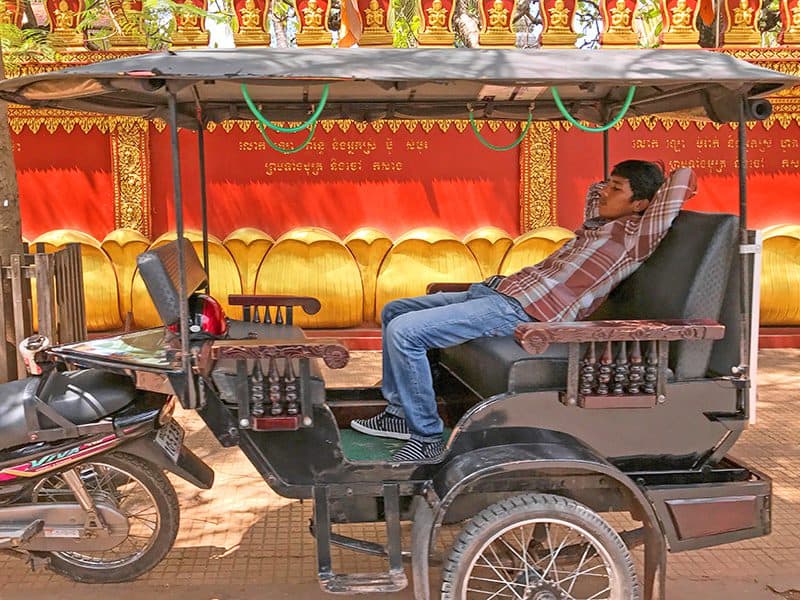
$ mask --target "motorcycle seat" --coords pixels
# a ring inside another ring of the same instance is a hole
[[[98,421],[122,409],[134,400],[137,390],[130,377],[95,369],[62,373],[51,373],[39,393],[39,399],[76,426]],[[60,426],[35,409],[35,397],[41,382],[39,378],[30,377],[0,385],[0,448],[7,449],[30,442],[26,410],[35,411],[41,430],[52,429]]]

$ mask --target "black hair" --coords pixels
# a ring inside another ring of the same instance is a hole
[[[612,170],[611,175],[621,177],[628,180],[633,194],[632,201],[641,200],[651,200],[665,180],[663,167],[657,163],[639,160],[626,160],[615,165]]]

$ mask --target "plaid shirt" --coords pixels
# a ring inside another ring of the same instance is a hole
[[[696,180],[692,169],[683,168],[673,172],[656,194],[642,215],[636,214],[608,221],[598,217],[598,204],[603,183],[591,186],[587,195],[586,222],[575,232],[577,236],[541,262],[506,277],[496,276],[488,279],[485,284],[518,301],[526,312],[537,321],[570,321],[581,320],[592,314],[616,286],[638,268],[654,251],[666,234],[685,201],[696,192]]]

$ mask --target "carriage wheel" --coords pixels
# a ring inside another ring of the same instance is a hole
[[[482,600],[495,599],[534,600],[639,600],[640,592],[634,563],[627,548],[617,533],[594,511],[568,498],[553,495],[529,493],[505,499],[490,506],[475,516],[456,539],[443,572],[442,600]]]

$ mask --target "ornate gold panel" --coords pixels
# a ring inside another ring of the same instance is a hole
[[[110,135],[114,192],[115,229],[123,228],[136,230],[146,236],[150,236],[150,188],[149,173],[150,169],[148,125],[144,120],[132,118],[120,120]]]

